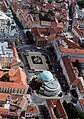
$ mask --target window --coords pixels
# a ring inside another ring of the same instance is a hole
[[[19,93],[19,89],[17,89],[17,93]]]

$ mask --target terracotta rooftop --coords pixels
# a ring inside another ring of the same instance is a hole
[[[0,115],[3,117],[3,116],[7,115],[14,116],[18,116],[17,111],[15,112],[9,112],[9,109],[5,109],[4,107],[0,107]],[[2,118],[2,119],[3,119],[3,118]]]
[[[69,56],[68,58],[69,58],[71,62],[75,62],[77,60],[80,62],[84,62],[84,58],[72,57]]]
[[[68,46],[73,48],[73,49],[77,48],[75,49],[83,49],[78,45],[75,44],[77,43],[72,43],[76,40],[74,39],[78,39],[77,38],[73,38],[73,41],[73,42],[70,41],[64,36],[63,37],[64,41],[66,42]]]
[[[37,38],[38,41],[43,40],[48,40],[52,38],[55,38],[56,36],[56,34],[54,28],[32,28],[32,32],[34,33]],[[48,34],[49,32],[49,36]]]
[[[28,105],[26,112],[27,113],[39,113],[39,110],[36,104],[30,104],[32,105]]]
[[[68,118],[65,111],[63,106],[59,99],[47,99],[46,101],[49,109],[50,109],[51,114],[52,118],[53,119],[57,119],[57,118],[54,112],[54,107],[57,107],[57,112],[62,116],[60,117],[64,119],[68,119]]]
[[[4,93],[0,93],[0,101],[4,101],[5,102],[8,96],[11,97],[11,95],[9,94]]]
[[[78,69],[76,69],[78,68],[73,66],[75,65],[71,64],[77,60],[79,60],[80,64],[82,61],[84,64],[84,58],[71,57],[65,56],[63,57],[62,58],[66,71],[67,75],[68,75],[68,79],[66,79],[70,82],[68,83],[76,86],[77,86],[80,92],[80,93],[84,93],[84,82],[83,77],[78,75],[79,73]]]
[[[84,54],[84,50],[80,49],[76,49],[64,48],[61,44],[59,47],[61,52],[66,52],[74,54]]]
[[[79,100],[80,104],[84,107],[84,98],[80,98]]]
[[[10,69],[10,70],[6,72],[2,71],[0,71],[0,77],[2,77],[5,73],[9,73],[10,78],[11,79],[9,80],[13,82],[5,82],[0,81],[0,86],[3,87],[16,88],[14,87],[19,88],[27,88],[27,80],[25,72],[21,69],[16,69],[18,70],[12,69]]]
[[[13,48],[14,57],[16,58],[17,62],[21,62],[20,58],[19,57],[15,46],[13,46],[12,50]]]
[[[8,111],[10,110],[3,108],[5,107],[0,107],[0,114],[4,114],[2,113],[7,114],[8,114]]]
[[[76,76],[72,68],[71,62],[70,61],[68,57],[69,56],[65,56],[63,57],[62,58],[63,62],[65,66],[69,79],[71,84],[76,80]]]

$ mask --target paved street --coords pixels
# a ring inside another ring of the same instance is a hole
[[[35,93],[32,93],[32,98],[33,102],[37,104],[38,105],[44,105],[45,103],[45,101],[46,99],[39,98]]]

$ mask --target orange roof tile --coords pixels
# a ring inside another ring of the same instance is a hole
[[[10,96],[12,95],[4,93],[0,93],[0,101],[4,101],[5,102],[8,96],[12,97]]]
[[[12,82],[4,82],[0,81],[0,87],[4,87],[15,88],[27,88],[27,78],[25,72],[24,73],[23,69],[19,69],[15,70],[16,69],[10,69],[8,72],[0,71],[0,75],[1,73],[0,77],[2,77],[5,73],[9,73],[10,79],[10,81],[14,81]]]
[[[7,114],[9,110],[4,108],[5,107],[0,107],[0,114],[6,113]]]
[[[68,119],[66,113],[62,104],[59,99],[47,99],[46,101],[51,113],[53,119],[57,119],[53,109],[54,109],[54,106],[58,106],[57,107],[58,112],[62,115],[60,116],[64,117],[66,119]]]
[[[76,49],[64,48],[61,44],[59,47],[61,51],[62,52],[66,52],[76,54],[84,54],[84,50],[80,49]]]
[[[36,104],[30,104],[32,105],[28,105],[26,112],[27,113],[39,113],[39,110]]]
[[[62,28],[62,30],[64,26],[62,22],[58,23],[57,24],[57,28]]]
[[[81,47],[72,42],[68,40],[67,39],[64,35],[64,40],[68,45],[69,46],[73,48],[73,49],[77,48],[78,49],[83,49]]]
[[[13,48],[13,52],[16,59],[16,60],[20,62],[21,61],[19,57],[16,49],[14,45]]]
[[[76,80],[76,77],[74,71],[73,71],[71,63],[68,57],[69,56],[65,56],[63,57],[62,58],[63,62],[65,66],[69,79],[71,84]]]
[[[84,106],[84,98],[80,98],[79,101],[82,106]]]
[[[84,58],[74,57],[70,57],[69,55],[69,60],[70,58],[71,62],[76,62],[74,61],[79,60],[79,62],[84,62]]]

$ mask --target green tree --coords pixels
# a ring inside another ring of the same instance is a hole
[[[77,114],[78,118],[83,119],[84,119],[84,112],[80,112]]]
[[[32,92],[32,88],[30,86],[28,89],[28,94],[31,94]]]
[[[46,13],[44,16],[44,21],[51,21],[51,17],[49,13]]]
[[[39,17],[40,21],[44,20],[44,18],[42,14],[40,13],[39,12]]]
[[[69,118],[70,119],[78,119],[77,115],[78,111],[76,107],[71,103],[66,103],[68,102],[64,101],[63,104],[67,114]]]
[[[4,74],[1,78],[1,81],[8,82],[10,81],[10,77],[8,73]]]
[[[53,16],[56,14],[52,11],[54,10],[49,10],[48,13],[49,13]]]

